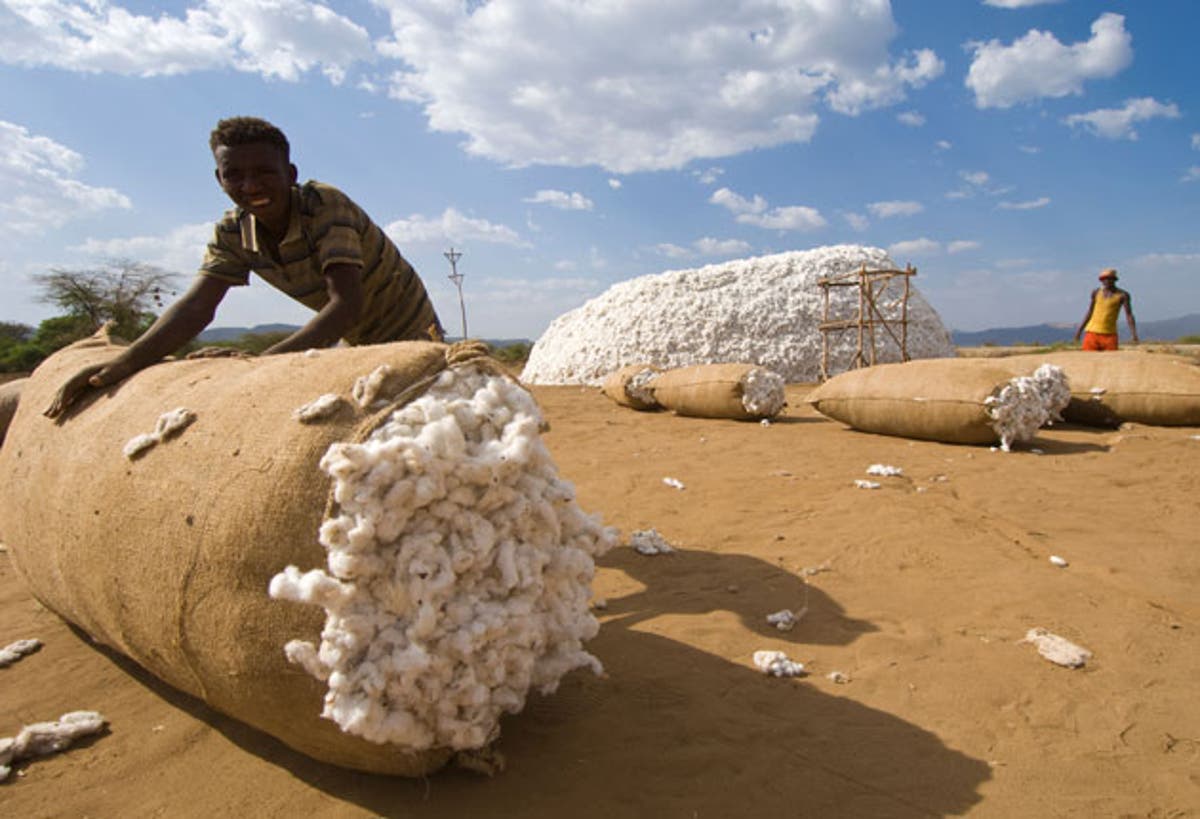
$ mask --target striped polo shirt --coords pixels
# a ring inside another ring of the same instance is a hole
[[[344,340],[353,345],[372,344],[403,340],[429,340],[428,327],[441,326],[421,279],[387,236],[358,205],[334,187],[310,180],[301,186],[292,186],[291,218],[285,237],[279,242],[279,259],[271,258],[264,233],[253,215],[237,208],[228,211],[216,225],[199,272],[239,286],[248,284],[251,271],[282,292],[318,312],[329,302],[324,270],[331,264],[350,264],[362,270],[363,308],[358,322],[345,333]]]

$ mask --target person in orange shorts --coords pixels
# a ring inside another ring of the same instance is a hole
[[[1113,351],[1118,350],[1117,317],[1123,306],[1133,343],[1138,343],[1138,334],[1131,304],[1131,294],[1115,285],[1118,278],[1116,269],[1108,268],[1099,275],[1101,286],[1092,291],[1088,311],[1074,336],[1076,343],[1083,337],[1082,349],[1093,351]]]

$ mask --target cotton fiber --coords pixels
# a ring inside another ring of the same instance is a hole
[[[880,248],[840,245],[725,262],[695,269],[669,271],[623,281],[578,308],[556,318],[533,346],[521,379],[536,384],[598,384],[609,373],[628,364],[644,362],[666,369],[706,363],[751,362],[778,373],[788,382],[814,382],[820,379],[823,341],[818,325],[823,319],[823,295],[818,279],[869,269],[895,269],[898,265]],[[955,354],[950,337],[937,314],[911,283],[908,304],[907,348],[911,358],[948,357]],[[850,368],[857,352],[857,333],[847,332],[829,335],[829,368],[836,373]],[[851,318],[859,308],[857,287],[833,287],[830,291],[830,318]],[[901,318],[902,283],[897,276],[877,296],[878,309],[889,318]],[[881,329],[875,333],[875,361],[900,361],[898,345]]]
[[[11,771],[11,763],[22,760],[57,753],[67,749],[77,738],[100,732],[105,726],[105,720],[99,713],[92,711],[77,711],[64,714],[57,721],[33,723],[24,727],[14,738],[0,738],[0,781],[6,779]]]
[[[470,365],[442,372],[424,394],[396,411],[363,442],[332,444],[320,464],[333,480],[334,513],[321,525],[320,540],[327,552],[327,568],[303,572],[290,565],[270,582],[271,597],[325,607],[327,616],[319,645],[295,639],[285,647],[288,658],[328,685],[322,715],[353,735],[415,749],[483,747],[498,735],[500,714],[520,712],[530,689],[551,693],[563,675],[580,666],[600,672],[600,662],[582,649],[582,642],[596,635],[599,625],[588,609],[595,556],[617,544],[616,533],[577,508],[572,486],[560,479],[539,434],[542,417],[531,395],[510,379]],[[387,374],[377,370],[355,389],[355,399],[364,406]]]

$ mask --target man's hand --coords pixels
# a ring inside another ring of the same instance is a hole
[[[232,347],[212,346],[199,349],[187,354],[185,358],[189,360],[196,359],[220,358],[227,357],[249,358],[255,356],[251,352]]]
[[[114,361],[103,364],[92,365],[79,371],[60,387],[51,404],[43,413],[47,418],[56,419],[92,390],[104,388],[120,381],[129,374],[128,367]]]

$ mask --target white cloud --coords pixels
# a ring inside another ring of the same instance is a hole
[[[747,254],[752,250],[752,246],[745,241],[734,239],[728,239],[722,240],[709,237],[705,237],[694,241],[691,245],[686,247],[668,243],[657,244],[654,249],[656,253],[672,259],[690,259],[699,258],[730,257]]]
[[[389,13],[393,36],[378,45],[381,54],[404,62],[390,79],[392,96],[422,104],[432,130],[465,134],[467,152],[513,165],[601,166],[616,173],[679,168],[696,159],[728,156],[754,149],[810,140],[824,106],[849,115],[902,101],[908,89],[921,86],[945,70],[941,61],[927,49],[893,58],[888,48],[899,32],[889,2],[832,3],[827,0],[728,0],[721,4],[651,0],[587,3],[572,0],[492,0],[488,3],[376,0]]]
[[[724,169],[719,167],[711,167],[706,169],[693,171],[693,175],[700,183],[708,185],[715,184],[719,177],[724,174]]]
[[[1023,8],[1062,2],[1064,0],[984,0],[984,4],[990,6],[1009,9]]]
[[[896,118],[902,124],[912,127],[919,127],[924,125],[926,121],[925,116],[916,111],[906,111],[898,114]]]
[[[1194,182],[1200,180],[1200,166],[1190,166],[1180,180],[1180,181],[1185,183]]]
[[[1151,98],[1128,99],[1121,109],[1099,109],[1088,113],[1068,116],[1062,121],[1071,127],[1079,126],[1101,137],[1134,141],[1138,140],[1138,133],[1133,127],[1135,123],[1157,118],[1178,119],[1181,115],[1179,109],[1174,103],[1161,103]]]
[[[710,197],[710,203],[722,206],[736,214],[756,214],[764,212],[767,207],[767,203],[761,196],[755,195],[752,200],[748,200],[727,188],[721,188],[713,193]]]
[[[521,201],[538,204],[547,204],[555,208],[565,210],[592,210],[594,205],[592,201],[578,192],[567,193],[562,191],[547,189],[536,191],[534,197],[526,198]]]
[[[968,44],[975,54],[965,84],[974,94],[977,108],[1007,108],[1019,103],[1047,97],[1056,98],[1082,93],[1083,83],[1088,80],[1112,77],[1131,64],[1133,55],[1131,37],[1124,27],[1124,16],[1105,12],[1092,23],[1092,39],[1072,45],[1064,45],[1051,33],[1034,29],[1008,47],[996,40]]]
[[[194,71],[230,69],[293,81],[311,69],[318,69],[336,83],[342,82],[351,64],[374,59],[369,34],[363,27],[319,4],[298,0],[206,0],[185,10],[182,17],[138,15],[103,0],[6,0],[0,19],[0,62],[26,66],[48,66],[80,72],[105,72],[136,76],[175,75]]]
[[[897,242],[888,247],[888,255],[899,261],[899,257],[907,257],[935,255],[941,252],[941,245],[936,241],[926,238]]]
[[[1195,133],[1191,135],[1191,146],[1193,150],[1200,150],[1200,133]]]
[[[845,212],[842,215],[853,230],[861,232],[867,229],[870,223],[866,217],[860,214],[853,212]]]
[[[890,218],[900,216],[914,215],[924,211],[924,206],[915,201],[891,200],[871,203],[867,205],[867,209],[877,218]]]
[[[766,201],[760,196],[756,195],[752,200],[748,200],[725,187],[714,193],[710,198],[711,203],[721,205],[734,213],[737,222],[751,225],[766,229],[792,231],[810,231],[825,227],[827,222],[817,209],[805,206],[787,206],[774,208],[768,211]]]
[[[984,187],[990,180],[990,174],[984,171],[962,171],[958,174],[964,181],[975,187]]]
[[[72,249],[100,260],[117,259],[133,259],[173,272],[189,275],[198,269],[206,246],[213,234],[213,224],[209,222],[179,226],[162,235],[106,239],[90,238]]]
[[[621,180],[616,178],[609,178],[607,182],[610,188],[610,189],[617,190],[621,189],[623,184]]]
[[[84,159],[79,153],[47,137],[33,135],[23,126],[0,120],[0,187],[5,193],[0,200],[0,230],[10,234],[37,235],[61,226],[73,220],[112,209],[129,209],[132,203],[125,195],[111,188],[89,186],[77,178],[84,168]]]
[[[453,207],[449,207],[438,217],[430,219],[420,215],[415,215],[389,223],[384,228],[385,233],[400,245],[445,242],[443,241],[462,242],[471,241],[525,247],[530,246],[513,230],[505,226],[466,216]]]
[[[1024,153],[1032,155],[1041,153],[1041,148],[1036,146],[1024,145],[1019,145],[1018,150]]]
[[[944,140],[939,140],[935,143],[935,147],[939,150],[945,151],[949,150],[953,147],[951,142],[943,139]]]
[[[1003,201],[998,203],[997,208],[1005,210],[1028,210],[1039,209],[1048,206],[1051,202],[1050,197],[1041,197],[1033,200],[1018,202]]]
[[[957,240],[949,243],[946,248],[948,254],[955,254],[977,249],[981,246],[978,241],[970,240]]]

